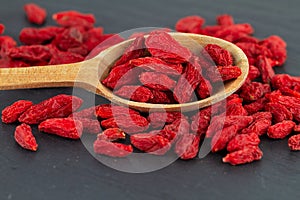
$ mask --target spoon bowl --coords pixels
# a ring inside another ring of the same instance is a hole
[[[103,85],[99,80],[103,80],[107,76],[114,61],[117,60],[124,51],[133,40],[133,39],[124,41],[109,48],[103,51],[97,56],[91,59],[76,63],[44,66],[16,68],[4,68],[0,69],[0,90],[20,89],[31,88],[64,87],[79,87],[99,95],[117,104],[127,106],[142,111],[177,111],[186,112],[206,107],[222,100],[229,96],[240,88],[246,80],[248,74],[249,66],[247,58],[243,51],[235,45],[222,39],[197,34],[181,33],[170,33],[170,35],[182,45],[188,48],[195,53],[198,45],[204,46],[208,44],[216,44],[227,50],[231,53],[234,60],[234,65],[238,66],[241,69],[242,73],[237,79],[224,83],[224,90],[214,93],[209,97],[201,100],[180,104],[158,104],[144,103],[132,101],[122,98],[113,94],[113,91]]]

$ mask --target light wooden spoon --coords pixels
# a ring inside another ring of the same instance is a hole
[[[227,82],[224,86],[224,90],[214,94],[208,98],[202,100],[181,104],[159,104],[143,103],[131,101],[121,98],[113,94],[111,90],[102,85],[99,79],[102,80],[106,77],[113,62],[123,53],[126,48],[133,40],[127,40],[111,47],[102,52],[97,56],[91,59],[76,63],[33,67],[15,68],[4,68],[0,69],[0,90],[22,89],[29,88],[63,87],[80,87],[96,94],[100,95],[117,104],[124,105],[143,111],[149,111],[150,109],[153,111],[180,111],[185,112],[194,110],[208,106],[224,99],[239,89],[245,81],[248,74],[249,66],[247,58],[241,49],[229,42],[216,38],[197,34],[179,33],[170,33],[173,38],[189,49],[194,52],[199,48],[199,43],[202,47],[207,44],[217,44],[223,48],[227,49],[233,56],[235,65],[241,68],[243,74],[235,80]]]

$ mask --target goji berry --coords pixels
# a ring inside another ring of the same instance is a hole
[[[218,66],[231,66],[233,63],[233,59],[229,51],[228,51],[224,49],[218,45],[214,44],[209,44],[205,46],[204,50],[208,53],[211,58],[216,64]],[[204,52],[203,52],[204,54],[206,53]]]
[[[20,146],[24,148],[32,151],[36,151],[38,147],[38,145],[34,136],[32,133],[31,127],[28,125],[23,123],[23,124],[20,125],[16,127],[16,129],[14,135],[15,140]]]
[[[247,110],[243,107],[242,103],[236,103],[238,104],[233,104],[227,105],[226,115],[229,116],[235,116],[233,115],[240,116],[247,116],[248,114]]]
[[[205,19],[199,16],[195,15],[191,16],[189,16],[182,18],[179,20],[177,22],[175,26],[176,31],[180,32],[193,33],[200,34],[201,32],[202,26],[205,22]]]
[[[300,125],[299,124],[294,126],[294,130],[292,131],[296,132],[300,132]]]
[[[271,112],[273,119],[274,123],[278,123],[283,121],[286,120],[291,120],[293,119],[293,115],[292,114],[285,106],[278,103],[272,102],[265,104],[265,110]]]
[[[151,92],[153,96],[153,98],[151,99],[149,99],[149,103],[159,104],[163,104],[176,103],[175,98],[174,100],[173,94],[170,90],[170,92],[166,91],[152,90],[151,91]]]
[[[142,84],[147,87],[156,90],[167,91],[174,88],[176,82],[170,78],[166,75],[161,73],[151,72],[144,72],[139,75],[139,79]]]
[[[24,44],[27,45],[33,45],[50,43],[55,37],[57,35],[61,33],[64,29],[60,27],[50,26],[42,28],[23,28],[20,33],[19,36],[20,41]]]
[[[183,70],[183,68],[181,64],[176,64],[168,63],[159,58],[153,57],[145,57],[141,58],[138,58],[130,60],[129,63],[135,66],[143,69],[147,71],[152,71],[160,73],[167,74],[165,75],[177,76],[181,74]]]
[[[267,133],[268,137],[275,139],[282,139],[284,138],[292,132],[295,125],[295,122],[294,122],[290,120],[284,120],[284,121],[277,123],[276,124],[269,127]]]
[[[158,155],[162,155],[166,153],[170,148],[171,146],[169,140],[158,134],[157,135],[157,131],[153,131],[149,133],[142,133],[131,135],[130,138],[131,144],[141,151],[144,151],[148,153]]]
[[[186,48],[181,45],[173,38],[168,33],[161,31],[152,31],[146,39],[145,44],[149,52],[150,52],[153,57],[157,57],[169,62],[174,63],[179,63],[186,62],[191,58],[192,54],[189,49]]]
[[[17,45],[17,43],[12,37],[8,36],[0,36],[0,55],[2,58],[7,57],[8,52],[9,50]]]
[[[288,75],[289,74],[277,74],[272,78],[271,82],[272,86],[274,89],[278,89],[284,86],[285,87],[292,89],[296,86],[300,86],[300,78]]]
[[[234,24],[234,20],[232,16],[227,14],[222,14],[224,15],[220,15],[216,17],[217,24],[221,26],[229,26]]]
[[[2,122],[7,123],[12,123],[17,121],[21,114],[25,112],[28,108],[29,108],[34,104],[30,101],[24,100],[21,100],[17,101],[11,105],[7,107],[2,110]]]
[[[138,115],[140,114],[136,111],[132,109],[120,106],[113,105],[107,104],[103,104],[101,105],[100,105],[95,108],[96,110],[95,115],[96,113],[96,116],[102,119],[106,119],[110,118],[117,117],[120,115]]]
[[[200,137],[196,135],[192,134],[183,134],[183,136],[182,134],[176,143],[175,148],[176,155],[177,154],[180,158],[181,159],[186,160],[195,158],[197,156],[199,149]]]
[[[271,120],[269,119],[263,118],[261,119],[255,120],[251,125],[250,123],[249,127],[245,128],[240,132],[243,134],[247,134],[251,132],[255,132],[256,133],[260,136],[266,134],[268,130],[268,129],[272,124]]]
[[[275,75],[275,73],[271,65],[269,59],[264,56],[260,56],[256,59],[258,60],[257,62],[257,66],[260,71],[262,79],[263,82],[265,83],[269,83]]]
[[[57,49],[52,46],[51,45],[50,49],[52,56],[49,62],[48,63],[49,65],[64,64],[79,62],[84,60],[84,57],[81,55],[76,53],[61,51]]]
[[[101,126],[106,129],[109,128],[119,128],[123,130],[127,133],[135,133],[142,132],[148,129],[149,125],[149,123],[146,118],[138,114],[132,114],[130,115],[119,115],[119,116],[114,118],[114,117],[101,121]]]
[[[77,119],[75,118],[81,118],[96,119],[96,111],[99,106],[93,106],[88,108],[72,113],[73,114],[69,115],[69,117]]]
[[[218,66],[217,68],[213,67],[209,69],[207,73],[209,80],[211,80],[212,82],[223,81],[221,80],[226,81],[238,78],[242,73],[240,68],[236,66]]]
[[[40,123],[38,127],[39,131],[41,131],[47,133],[52,134],[63,137],[73,139],[78,139],[80,138],[82,134],[83,128],[81,121],[70,118],[51,118],[53,119],[48,119]]]
[[[272,119],[272,113],[268,112],[258,112],[252,115],[250,116],[252,116],[254,121],[262,119],[267,119],[271,121]]]
[[[240,150],[232,152],[228,154],[222,159],[224,163],[230,163],[231,165],[235,165],[244,164],[252,162],[256,160],[260,160],[262,158],[263,154],[259,147],[257,146],[253,146],[249,145],[251,146],[246,146],[246,147]]]
[[[269,84],[263,84],[259,82],[252,82],[249,84],[244,84],[241,89],[240,96],[244,100],[249,102],[258,100],[259,99],[264,96],[265,93],[270,92],[271,92],[271,88],[270,88]]]
[[[53,44],[58,47],[58,49],[65,51],[69,49],[69,48],[78,47],[82,45],[83,43],[83,38],[84,30],[83,30],[79,27],[71,27],[64,30],[64,31],[57,35],[56,36],[52,43]]]
[[[170,131],[174,131],[178,136],[184,134],[188,134],[190,129],[190,125],[186,116],[181,115],[181,118],[179,118],[175,120],[170,124],[165,125],[165,128],[164,126],[163,130]]]
[[[120,143],[114,143],[109,141],[97,139],[94,143],[93,145],[94,151],[97,154],[102,154],[107,156],[116,157],[125,157],[129,155],[133,152],[133,149],[131,145],[127,145]]]
[[[228,126],[223,129],[216,132],[212,139],[211,144],[211,150],[212,152],[216,152],[222,150],[226,148],[228,142],[236,135],[238,130],[238,126],[236,125],[230,125],[232,126]]]
[[[38,5],[33,3],[29,3],[25,5],[24,6],[24,10],[26,14],[28,21],[34,24],[41,25],[45,22],[47,14],[46,10]]]
[[[173,122],[177,119],[180,119],[182,116],[183,115],[179,112],[153,112],[149,114],[148,118],[147,118],[150,123],[151,127],[156,128],[162,127],[166,124],[169,124]]]
[[[18,119],[20,122],[30,124],[38,124],[46,119],[50,117],[61,117],[63,116],[60,114],[60,111],[67,107],[64,107],[71,104],[72,104],[72,99],[80,101],[79,104],[81,104],[82,100],[77,97],[73,97],[75,96],[61,94],[45,100],[41,102],[38,104],[32,106],[23,113]],[[63,114],[67,115],[63,117],[66,117],[72,113],[72,109],[71,109],[67,111],[70,111]],[[54,114],[57,112],[58,115]]]
[[[99,121],[95,119],[85,118],[75,118],[75,119],[80,121],[82,123],[83,131],[84,132],[90,133],[93,134],[97,134],[101,132],[100,122]]]
[[[149,100],[154,98],[153,94],[152,94],[151,90],[146,87],[134,85],[125,85],[118,89],[119,90],[114,91],[114,94],[119,96],[133,101],[142,102],[148,102]]]
[[[207,130],[210,123],[211,119],[212,112],[211,107],[206,108],[202,109],[198,112],[198,113],[193,116],[192,117],[191,127],[191,131],[200,135],[203,135]]]
[[[287,87],[283,87],[279,88],[279,89],[283,95],[289,96],[293,97],[300,98],[300,92],[293,90]]]
[[[114,141],[120,139],[125,139],[126,134],[125,136],[124,130],[123,132],[121,129],[117,128],[109,128],[105,130],[101,133],[97,135],[97,138],[101,140]]]
[[[243,106],[244,108],[248,113],[250,115],[260,111],[264,109],[265,103],[268,101],[267,98],[263,97],[249,104],[247,104]]]
[[[143,56],[145,52],[145,43],[144,45],[145,40],[144,36],[137,36],[134,41],[126,48],[122,56],[118,59],[114,65],[116,66],[127,63],[128,62],[133,59],[135,59]]]
[[[227,150],[228,152],[232,152],[240,150],[244,148],[246,147],[244,146],[258,146],[260,142],[259,136],[254,132],[249,132],[251,133],[243,134],[238,134],[229,141],[227,145]]]
[[[288,143],[289,148],[294,151],[299,151],[300,149],[300,134],[296,134],[298,135],[293,135],[293,136],[289,138]]]
[[[136,78],[137,74],[139,74],[140,71],[135,68],[136,69],[132,69],[135,67],[133,65],[126,63],[127,64],[120,65],[113,68],[105,79],[101,81],[106,87],[113,89],[117,86],[120,87],[126,85],[133,85],[137,83],[138,83],[138,79]]]
[[[62,26],[67,27],[81,26],[87,28],[92,28],[96,20],[93,14],[85,14],[75,11],[65,11],[63,12],[59,12],[52,15],[52,19],[58,24]]]
[[[0,35],[3,34],[4,30],[5,30],[5,26],[2,24],[0,24]]]
[[[200,80],[198,87],[196,88],[196,92],[199,98],[202,99],[209,97],[213,92],[213,89],[211,83],[206,79],[202,77]]]

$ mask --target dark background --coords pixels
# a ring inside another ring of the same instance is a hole
[[[221,162],[222,155],[216,154],[210,154],[202,160],[197,159],[190,161],[177,161],[165,168],[154,172],[143,174],[130,174],[117,171],[107,167],[100,163],[89,154],[80,141],[72,141],[45,134],[41,134],[34,128],[34,133],[40,146],[38,152],[34,153],[22,149],[14,142],[13,135],[15,125],[8,125],[0,124],[0,199],[126,199],[187,199],[192,200],[197,199],[300,199],[300,153],[288,151],[287,139],[278,141],[264,138],[261,144],[264,156],[261,161],[241,166],[231,166]],[[288,60],[284,66],[276,71],[280,73],[289,73],[295,75],[300,75],[300,55],[299,26],[300,16],[299,12],[300,4],[299,0],[235,0],[231,1],[221,0],[153,0],[149,1],[127,0],[71,0],[47,1],[36,1],[48,10],[47,25],[54,24],[51,20],[51,14],[58,11],[74,9],[83,12],[94,13],[97,19],[97,24],[104,27],[106,33],[119,32],[132,28],[152,26],[173,28],[178,19],[187,15],[197,14],[207,18],[207,24],[214,24],[216,15],[224,13],[232,14],[237,22],[250,22],[256,30],[255,36],[262,38],[274,34],[282,36],[288,44]],[[0,22],[6,25],[5,34],[10,35],[17,39],[19,31],[23,28],[30,25],[25,19],[22,7],[24,3],[30,1],[1,0],[0,13]],[[60,93],[71,93],[73,89],[67,88],[44,89],[9,91],[0,91],[0,109],[19,99],[27,99],[37,102]],[[105,102],[99,97],[98,103]]]

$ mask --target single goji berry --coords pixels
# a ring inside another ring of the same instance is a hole
[[[48,64],[50,65],[63,64],[67,64],[72,63],[79,62],[84,60],[84,57],[81,55],[76,53],[70,52],[61,51],[55,47],[53,46],[49,47],[49,48],[51,52],[52,56]]]
[[[114,141],[120,139],[125,139],[126,134],[125,136],[124,130],[123,132],[121,129],[117,128],[109,128],[105,130],[101,133],[97,135],[97,138],[101,140]]]
[[[174,103],[176,102],[174,98],[173,99],[173,94],[170,90],[170,93],[169,91],[165,91],[153,90],[150,89],[153,96],[153,98],[151,99],[149,99],[149,103],[158,104],[163,104]]]
[[[152,94],[151,90],[146,87],[135,85],[126,85],[113,92],[114,94],[119,96],[133,101],[142,102],[148,102],[149,100],[154,98],[153,94]]]
[[[252,115],[250,116],[252,116],[254,121],[262,119],[267,119],[271,121],[272,119],[272,113],[270,112],[258,112]]]
[[[94,151],[97,154],[102,154],[107,156],[116,157],[125,157],[129,155],[133,152],[133,149],[131,145],[127,145],[120,143],[114,143],[109,141],[97,139],[94,143],[93,145]]]
[[[201,136],[202,135],[205,133],[206,133],[207,130],[211,120],[212,112],[211,107],[206,108],[202,109],[193,116],[192,115],[191,130],[192,132],[196,133]]]
[[[273,119],[274,123],[278,123],[283,121],[286,120],[291,120],[293,119],[293,115],[292,114],[284,105],[274,102],[270,102],[265,105],[265,110],[271,112]]]
[[[258,100],[259,99],[264,96],[264,94],[271,91],[269,84],[263,84],[259,82],[252,82],[249,84],[244,84],[241,89],[240,96],[244,100],[249,102]]]
[[[294,151],[299,151],[300,149],[300,134],[296,134],[298,135],[293,135],[293,136],[289,138],[288,143],[289,148]]]
[[[261,74],[258,68],[252,65],[250,65],[249,68],[249,72],[247,78],[252,81],[260,76]]]
[[[175,81],[170,78],[166,75],[161,73],[151,72],[144,72],[139,75],[139,79],[142,84],[147,87],[156,90],[167,91],[173,89],[176,83]]]
[[[173,122],[177,119],[180,119],[182,116],[183,115],[179,112],[151,112],[153,113],[149,113],[149,114],[148,118],[147,118],[150,123],[151,127],[156,128],[162,127],[166,124],[169,124]]]
[[[260,136],[266,134],[268,130],[268,128],[272,125],[272,121],[269,119],[264,118],[260,119],[253,121],[253,123],[248,126],[250,127],[245,128],[240,132],[243,134],[247,134],[251,132],[255,132],[256,133]]]
[[[175,119],[177,120],[175,120],[170,124],[165,125],[165,128],[164,126],[163,130],[170,131],[174,131],[178,136],[184,134],[188,134],[190,129],[190,125],[186,116],[182,115],[180,116],[182,117]]]
[[[39,131],[41,131],[47,133],[52,134],[63,137],[73,139],[78,139],[80,138],[82,134],[83,128],[81,121],[70,118],[51,118],[53,119],[48,119],[40,123],[38,127]]]
[[[78,120],[82,123],[83,131],[84,132],[93,134],[97,134],[101,132],[100,122],[99,121],[95,119],[85,118],[73,118],[77,120]]]
[[[212,95],[213,91],[212,85],[211,84],[208,80],[203,77],[201,77],[198,87],[196,88],[196,92],[199,98],[202,99],[206,98]]]
[[[21,100],[17,101],[11,105],[7,107],[2,110],[2,122],[7,123],[12,123],[17,121],[21,114],[25,112],[28,108],[29,108],[34,104],[30,101],[24,100]]]
[[[197,156],[199,149],[200,137],[196,135],[192,134],[183,134],[183,136],[182,134],[176,143],[175,148],[176,155],[177,154],[180,158],[181,159],[186,160],[195,158]]]
[[[5,58],[3,57],[7,57],[8,52],[11,48],[16,47],[17,43],[12,37],[8,36],[0,36],[0,57]]]
[[[135,146],[138,149],[145,152],[157,155],[162,155],[166,153],[169,150],[171,146],[169,140],[158,134],[156,130],[149,133],[142,133],[131,135],[130,138],[131,144]]]
[[[222,14],[224,15],[220,15],[216,17],[217,24],[221,26],[229,26],[234,24],[234,20],[232,16],[227,14]]]
[[[62,26],[67,27],[81,26],[87,28],[92,28],[96,20],[93,14],[86,14],[75,11],[65,11],[63,12],[59,12],[52,15],[53,20],[57,22],[56,23]]]
[[[164,74],[173,76],[177,76],[181,74],[183,70],[183,68],[181,64],[176,64],[168,63],[159,58],[153,57],[144,57],[142,58],[138,58],[130,60],[129,63],[135,66],[143,69],[147,71],[152,71],[160,73],[164,73]]]
[[[19,36],[20,41],[24,44],[27,45],[33,45],[50,43],[55,37],[57,35],[61,33],[64,29],[60,27],[50,26],[46,27],[40,28],[23,28],[20,33]]]
[[[74,99],[78,100],[78,103],[81,104],[82,100],[77,97],[76,97],[69,95],[61,94],[45,100],[41,102],[38,104],[32,106],[23,113],[18,119],[20,122],[30,124],[38,124],[48,118],[53,117],[62,117],[60,113],[60,111],[67,107],[64,107],[71,104],[72,104],[72,100]],[[71,107],[68,107],[68,113],[64,113],[65,111],[63,113],[67,116],[62,116],[66,117],[72,113],[72,109],[69,109]],[[54,114],[57,112],[58,115]]]
[[[287,74],[277,74],[272,78],[271,82],[272,86],[274,89],[278,89],[284,86],[285,87],[292,89],[296,86],[300,86],[300,79],[299,77],[291,76]]]
[[[230,125],[232,126],[228,126],[223,129],[216,132],[212,139],[211,144],[211,151],[214,152],[216,152],[225,149],[229,141],[236,135],[238,130],[238,126],[236,125]]]
[[[47,46],[39,45],[31,45],[29,46],[22,46],[18,47],[10,48],[7,53],[10,58],[15,59],[20,59],[31,62],[42,62],[40,61],[48,62],[51,58],[52,56],[48,47]]]
[[[144,117],[138,114],[133,114],[129,115],[119,115],[119,116],[114,118],[114,117],[101,121],[101,126],[106,129],[109,128],[119,128],[123,130],[127,133],[135,133],[142,132],[148,129],[149,125],[149,124],[148,120]]]
[[[224,49],[218,45],[214,44],[207,44],[204,49],[203,54],[208,54],[211,58],[216,64],[218,66],[231,66],[233,63],[233,59],[229,51],[228,51]]]
[[[169,62],[174,63],[179,63],[186,62],[191,58],[192,54],[189,49],[188,49],[180,44],[170,35],[166,32],[160,31],[152,31],[146,39],[145,44],[148,50],[151,54],[153,57],[157,57]]]
[[[87,108],[73,113],[67,117],[76,118],[74,119],[78,118],[81,118],[96,119],[96,111],[99,106],[94,106]]]
[[[32,133],[31,127],[28,125],[23,123],[23,124],[20,125],[16,127],[16,129],[14,135],[15,140],[20,146],[24,148],[32,151],[36,151],[38,147],[38,145],[34,136]]]
[[[263,82],[265,83],[269,83],[275,75],[275,73],[270,63],[270,62],[267,57],[263,56],[258,56],[257,61],[257,65],[256,65],[260,71],[262,79]]]
[[[247,104],[243,106],[244,108],[248,113],[250,115],[260,111],[264,109],[265,103],[268,101],[267,98],[263,97],[249,104]]]
[[[120,115],[138,115],[140,114],[136,111],[132,109],[120,106],[113,105],[109,104],[104,104],[100,105],[95,108],[96,110],[95,112],[96,116],[102,119],[106,119],[110,118],[117,117]]]
[[[45,22],[47,14],[46,10],[38,5],[33,3],[29,3],[24,5],[24,10],[26,14],[28,21],[34,24],[41,25]]]
[[[232,152],[228,154],[222,159],[224,163],[229,163],[232,165],[236,165],[248,163],[252,162],[256,160],[260,160],[262,158],[263,154],[259,147],[250,145],[251,146],[246,146],[246,147],[240,150]]]
[[[258,146],[260,142],[259,136],[254,132],[249,132],[251,133],[243,134],[238,134],[229,141],[227,145],[227,150],[228,152],[232,152],[237,151],[242,149],[246,146],[250,146],[248,145],[254,146]]]
[[[211,67],[207,72],[208,77],[210,81],[214,82],[221,81],[226,81],[238,78],[242,73],[240,68],[236,66],[220,66],[216,67]]]
[[[284,121],[277,123],[276,124],[269,127],[267,133],[268,137],[275,139],[282,139],[284,138],[292,132],[295,125],[295,122],[294,122],[290,120],[284,120]]]
[[[145,40],[144,36],[137,36],[134,41],[126,48],[122,56],[118,59],[114,65],[116,66],[127,63],[128,62],[133,59],[139,58],[143,56],[145,52],[145,46],[144,44]]]
[[[195,15],[191,16],[189,16],[182,18],[179,20],[177,22],[175,26],[176,31],[180,32],[193,33],[200,34],[201,32],[202,26],[205,22],[205,19],[199,16]]]
[[[83,43],[83,36],[84,30],[83,30],[79,27],[71,27],[66,29],[56,36],[52,43],[53,44],[58,47],[58,49],[65,51],[69,49],[70,48],[81,46]]]

